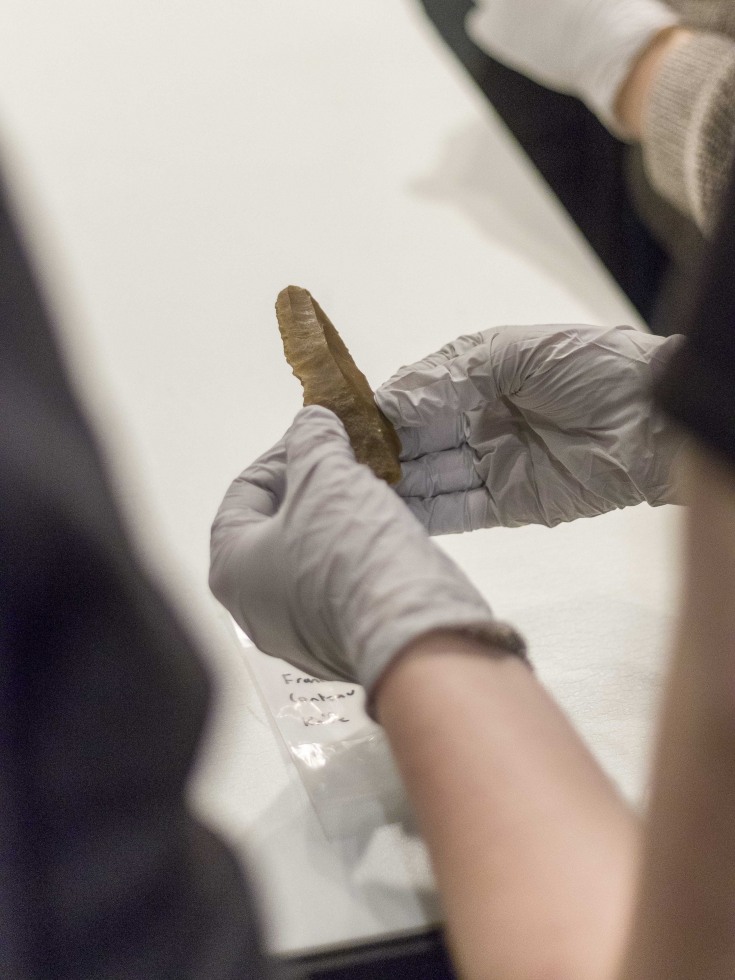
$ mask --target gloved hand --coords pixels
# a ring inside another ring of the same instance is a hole
[[[471,11],[466,20],[467,32],[477,45],[497,60],[549,88],[581,98],[609,129],[619,132],[614,110],[615,100],[636,59],[659,32],[678,23],[679,17],[663,0],[476,0],[477,8]]]
[[[502,327],[460,338],[424,360],[402,369],[376,392],[376,402],[396,427],[402,443],[403,477],[396,489],[430,534],[453,533],[494,526],[515,526],[536,523],[550,526],[646,501],[655,505],[674,501],[672,466],[685,438],[652,404],[651,385],[682,338],[661,338],[627,327],[567,326]]]
[[[466,628],[494,645],[522,655],[524,642],[508,627],[495,621],[486,602],[456,565],[430,539],[393,490],[356,461],[344,429],[337,417],[324,408],[314,406],[301,410],[283,441],[249,467],[230,485],[212,528],[210,585],[213,592],[260,649],[321,678],[358,681],[370,692],[390,662],[411,640],[439,628]]]

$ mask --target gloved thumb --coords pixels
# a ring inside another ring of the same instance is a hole
[[[345,463],[354,464],[355,456],[343,423],[333,412],[321,406],[313,405],[299,411],[285,437],[287,461],[287,480],[291,488],[302,483],[306,478],[316,478],[318,470],[327,468],[329,475],[324,477],[332,484],[336,476],[335,468],[342,469]]]

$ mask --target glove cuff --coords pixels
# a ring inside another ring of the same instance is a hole
[[[375,713],[375,695],[384,676],[400,659],[414,641],[435,632],[450,632],[480,643],[486,647],[489,657],[502,653],[519,657],[532,669],[527,653],[527,646],[524,638],[510,624],[492,619],[476,620],[459,617],[454,621],[445,615],[433,621],[433,617],[424,615],[421,622],[412,623],[408,621],[401,623],[401,628],[390,637],[390,647],[382,649],[382,655],[373,650],[368,652],[363,661],[367,669],[359,669],[359,680],[366,690],[366,709],[371,718],[377,721]],[[377,638],[376,647],[381,639]]]

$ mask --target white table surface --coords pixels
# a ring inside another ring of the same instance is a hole
[[[289,953],[420,929],[437,920],[437,905],[422,845],[397,825],[376,826],[363,834],[328,840],[266,717],[226,618],[207,593],[208,526],[230,478],[281,435],[298,407],[300,390],[283,359],[273,308],[277,292],[289,282],[309,287],[341,331],[361,367],[374,383],[461,333],[497,324],[545,322],[637,323],[632,309],[410,0],[218,0],[43,3],[5,0],[0,18],[0,101],[4,154],[26,232],[59,315],[70,360],[104,441],[136,541],[203,643],[218,684],[217,704],[192,788],[193,804],[246,855],[260,883],[274,949]],[[539,672],[562,702],[630,799],[642,796],[655,696],[674,597],[676,511],[640,508],[554,529],[494,530],[444,541],[501,615],[525,630]]]

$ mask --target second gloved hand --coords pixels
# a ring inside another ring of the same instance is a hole
[[[638,57],[657,34],[679,22],[677,14],[662,0],[477,0],[477,8],[467,16],[467,31],[476,44],[497,60],[549,88],[580,97],[610,129],[617,130],[614,109],[617,94]]]
[[[376,392],[376,401],[397,429],[402,442],[403,477],[396,489],[431,534],[455,533],[483,527],[540,524],[549,526],[647,501],[650,505],[674,502],[674,466],[685,437],[653,404],[651,385],[683,338],[663,338],[626,327],[568,326],[500,327],[460,338],[421,361],[402,369]]]
[[[342,423],[328,410],[314,406],[301,410],[283,441],[234,480],[220,507],[212,528],[210,585],[214,593],[261,650],[322,678],[361,682],[370,694],[379,678],[398,653],[413,640],[436,629],[473,629],[495,646],[522,654],[523,642],[511,629],[495,621],[486,602],[456,565],[429,538],[398,496],[365,466],[357,463]]]

